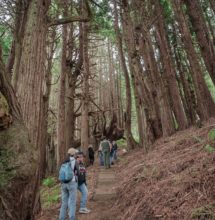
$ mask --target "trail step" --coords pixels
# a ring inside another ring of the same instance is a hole
[[[116,186],[116,177],[113,171],[114,170],[106,169],[108,170],[102,169],[100,169],[98,176],[98,180],[97,189],[95,190],[94,199],[94,200],[101,201],[105,201],[111,199],[113,199],[116,195],[115,184]]]

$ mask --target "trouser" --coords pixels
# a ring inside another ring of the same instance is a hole
[[[87,199],[88,195],[88,191],[87,187],[85,183],[82,183],[82,184],[78,186],[78,189],[81,193],[81,195],[80,208],[86,208]]]
[[[100,150],[99,152],[99,158],[100,166],[103,166],[104,165],[104,161],[103,154]]]
[[[104,153],[103,151],[104,163],[105,168],[110,168],[110,152],[106,151]]]
[[[62,183],[61,188],[61,190],[62,202],[60,211],[59,220],[65,220],[66,218],[67,210],[69,207],[69,220],[75,220],[76,205],[77,187],[77,182],[73,181],[72,181],[68,183]]]
[[[94,158],[89,158],[90,162],[90,165],[93,165],[94,163]]]
[[[117,160],[117,150],[115,150],[114,153],[114,158],[113,156],[114,160]]]
[[[110,157],[110,161],[111,163],[115,160],[117,160],[117,151],[115,149]]]

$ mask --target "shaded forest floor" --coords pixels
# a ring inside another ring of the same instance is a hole
[[[125,155],[120,157],[118,164],[113,168],[117,175],[118,181],[117,194],[117,198],[109,201],[108,203],[100,204],[93,200],[97,180],[98,166],[90,167],[88,171],[90,195],[89,206],[92,210],[92,214],[88,215],[78,215],[77,220],[139,220],[168,219],[177,220],[202,219],[215,219],[215,151],[214,132],[210,132],[215,126],[215,119],[212,119],[200,129],[193,127],[167,138],[163,138],[159,140],[153,145],[153,149],[145,156],[142,149],[132,151]],[[59,211],[60,203],[57,204],[44,210],[41,217],[36,220],[53,220],[57,219]],[[107,205],[107,209],[103,208]]]

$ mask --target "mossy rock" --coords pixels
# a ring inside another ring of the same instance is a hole
[[[6,185],[9,187],[10,180],[16,177],[20,177],[24,179],[29,178],[32,173],[32,170],[36,170],[38,154],[33,144],[29,142],[27,129],[23,125],[18,123],[15,123],[7,129],[0,132],[0,188]]]

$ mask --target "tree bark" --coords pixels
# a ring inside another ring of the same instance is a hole
[[[7,129],[0,132],[0,143],[1,149],[0,160],[6,161],[6,166],[1,168],[1,175],[5,176],[5,185],[0,187],[0,218],[4,219],[22,220],[33,219],[34,210],[36,197],[36,193],[38,188],[38,154],[36,149],[35,151],[35,146],[29,140],[29,133],[23,122],[23,117],[20,104],[19,104],[13,88],[11,84],[2,59],[1,46],[0,47],[0,90],[6,99],[9,107],[10,112],[13,118],[13,124]],[[6,178],[10,175],[10,179]],[[4,152],[5,151],[7,156],[5,156]]]
[[[192,0],[188,0],[186,1],[185,1],[188,11],[192,25],[196,34],[197,39],[201,50],[202,56],[204,60],[206,67],[209,73],[214,84],[215,84],[215,51],[213,43],[210,38],[209,33],[210,32],[205,22],[202,9],[199,0],[194,1]]]
[[[139,132],[144,132],[139,134],[141,138],[141,144],[145,149],[147,151],[150,144],[153,143],[156,138],[162,134],[161,128],[157,114],[154,101],[152,97],[148,87],[146,85],[146,78],[144,78],[144,75],[138,52],[136,48],[136,43],[134,34],[133,25],[129,12],[129,6],[127,0],[123,0],[122,3],[123,7],[123,11],[121,16],[122,18],[123,29],[126,46],[127,46],[129,63],[131,76],[134,84],[134,88],[138,113]]]
[[[156,23],[156,30],[157,38],[158,42],[164,69],[163,76],[166,82],[167,82],[167,86],[169,91],[172,105],[172,108],[174,112],[175,117],[177,121],[179,131],[180,130],[182,130],[186,128],[188,124],[187,123],[186,115],[185,114],[182,103],[179,90],[176,79],[176,71],[174,67],[172,58],[171,57],[171,52],[169,44],[166,36],[165,29],[165,24],[163,14],[163,10],[159,2],[156,2],[156,14],[160,14],[160,16],[157,22]]]
[[[116,3],[114,0],[114,29],[115,27],[117,45],[119,53],[121,66],[122,68],[125,79],[126,87],[126,114],[124,117],[125,125],[125,129],[128,145],[129,148],[133,149],[138,146],[137,142],[134,139],[131,130],[131,110],[132,104],[131,91],[131,87],[129,73],[127,68],[125,59],[123,51],[122,42],[122,38],[119,27],[118,20],[118,15]]]
[[[16,2],[15,15],[16,13],[15,20],[15,28],[13,36],[14,38],[14,53],[15,57],[14,58],[12,82],[12,84],[16,92],[17,88],[18,78],[19,76],[20,62],[22,54],[23,41],[26,28],[26,25],[28,17],[28,13],[29,9],[30,1],[17,0]]]
[[[110,107],[112,110],[112,116],[115,113],[116,109],[116,103],[117,105],[115,97],[116,92],[115,91],[115,86],[114,73],[113,60],[111,48],[111,44],[109,40],[108,45],[108,64],[109,70],[108,68],[109,77],[109,81],[110,97]]]
[[[88,37],[89,35],[89,23],[83,23],[83,43],[82,41],[83,47],[83,77],[82,94],[82,98],[81,103],[82,101],[81,114],[81,146],[83,150],[83,151],[87,157],[87,164],[89,159],[88,156],[89,136],[89,119],[88,115],[89,111],[89,84],[90,68],[89,57],[88,53],[89,41]],[[82,0],[83,13],[86,13],[86,5]]]
[[[47,62],[47,66],[45,78],[46,84],[46,88],[45,92],[43,96],[44,104],[44,128],[43,135],[44,145],[45,147],[41,149],[40,154],[41,162],[40,164],[41,178],[44,178],[46,174],[46,171],[49,171],[48,165],[48,159],[50,156],[49,154],[50,150],[48,146],[52,143],[49,143],[49,141],[50,137],[48,133],[48,125],[49,107],[50,95],[51,91],[52,73],[53,57],[55,52],[56,44],[56,27],[55,27],[50,30],[50,34],[47,36],[47,40],[48,44],[46,50]],[[54,158],[53,156],[52,159]],[[52,171],[53,173],[53,168]]]
[[[174,0],[172,2],[175,13],[179,26],[180,32],[182,36],[184,46],[186,50],[191,68],[192,73],[194,82],[195,90],[197,98],[197,108],[199,116],[201,120],[207,120],[207,119],[215,114],[214,109],[215,106],[210,93],[208,89],[205,81],[203,75],[200,64],[199,63],[198,57],[194,48],[190,32],[187,25],[183,12],[181,8],[182,4],[181,5],[181,0]]]
[[[145,34],[141,39],[140,46],[141,44],[140,49],[143,55],[143,58],[147,68],[147,73],[150,80],[147,81],[148,86],[153,98],[153,100],[157,117],[158,118],[160,117],[161,124],[162,128],[163,136],[168,136],[174,133],[175,129],[172,112],[170,106],[170,102],[169,100],[167,87],[164,86],[164,83],[159,71],[158,66],[156,61],[151,38],[148,34]],[[158,131],[160,130],[156,127]]]
[[[58,108],[58,112],[57,133],[57,166],[59,167],[61,163],[65,160],[66,155],[68,147],[70,146],[66,146],[66,133],[65,135],[66,127],[66,123],[65,116],[66,118],[65,111],[66,111],[65,107],[66,83],[66,75],[68,71],[67,64],[67,45],[68,29],[68,25],[64,24],[62,28],[62,42],[61,63],[61,69],[60,78],[59,91]],[[68,15],[68,1],[66,0],[62,0],[62,6],[64,3],[63,11],[63,15],[66,16]]]

